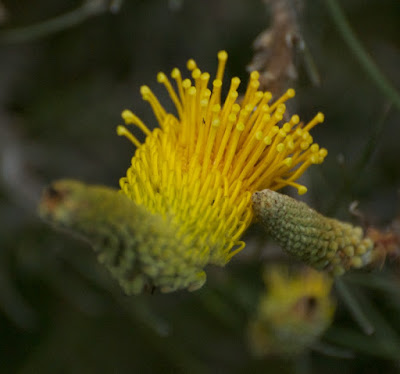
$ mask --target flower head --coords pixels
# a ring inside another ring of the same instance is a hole
[[[218,70],[209,90],[210,73],[200,71],[194,60],[189,60],[187,66],[193,79],[184,79],[177,68],[172,70],[171,76],[176,86],[176,90],[167,75],[160,72],[157,77],[158,82],[164,85],[176,109],[176,114],[168,113],[147,85],[141,87],[142,98],[149,102],[160,126],[152,131],[134,114],[128,110],[123,111],[122,116],[126,125],[136,125],[147,137],[143,144],[124,126],[117,126],[118,135],[126,136],[137,148],[127,175],[120,180],[121,192],[138,205],[144,206],[149,213],[161,216],[166,224],[176,232],[176,243],[170,243],[168,252],[156,248],[138,249],[144,270],[159,285],[165,290],[200,287],[205,281],[204,267],[208,264],[224,265],[246,245],[239,239],[253,219],[251,200],[252,192],[266,188],[277,190],[285,186],[293,186],[302,195],[307,188],[295,182],[311,164],[320,164],[328,152],[314,143],[309,131],[317,124],[323,121],[323,115],[319,112],[309,123],[303,124],[297,115],[287,117],[285,102],[296,94],[292,88],[274,102],[271,93],[258,91],[259,83],[259,72],[252,72],[243,97],[239,96],[238,89],[241,79],[233,77],[225,100],[220,99],[227,54],[224,50],[218,53]]]
[[[272,355],[291,355],[298,354],[310,347],[332,322],[335,306],[334,300],[330,296],[332,285],[332,279],[324,274],[308,268],[297,270],[291,269],[281,266],[274,266],[266,269],[264,276],[267,291],[260,299],[255,319],[250,322],[248,331],[250,347],[257,356]]]

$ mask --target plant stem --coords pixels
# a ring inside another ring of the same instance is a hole
[[[353,31],[341,8],[336,0],[323,0],[328,9],[331,17],[333,21],[345,42],[356,58],[364,70],[369,76],[377,87],[390,101],[400,111],[400,95],[397,91],[379,69],[365,50]]]
[[[359,303],[355,298],[355,296],[351,293],[349,289],[342,279],[337,278],[335,283],[337,292],[338,292],[348,308],[354,319],[358,324],[361,328],[365,334],[370,335],[374,333],[375,329],[374,327],[368,319]]]
[[[73,27],[91,17],[109,10],[109,6],[106,5],[107,1],[101,0],[87,0],[79,7],[69,12],[42,22],[28,26],[7,30],[0,33],[0,43],[5,43],[9,44],[14,43],[19,43],[33,41],[68,28]]]

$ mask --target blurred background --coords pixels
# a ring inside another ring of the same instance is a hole
[[[325,114],[326,122],[314,129],[312,136],[330,152],[324,164],[311,168],[303,179],[309,190],[306,199],[311,206],[326,214],[359,223],[349,212],[349,205],[356,200],[364,222],[385,228],[398,214],[400,114],[400,3],[396,0],[341,0],[340,5],[357,38],[369,55],[364,56],[352,41],[333,0],[303,1],[277,0],[131,0],[127,1],[76,0],[0,0],[0,373],[250,373],[400,373],[400,275],[396,263],[387,264],[380,272],[345,277],[343,282],[351,293],[350,303],[337,289],[338,306],[333,324],[321,338],[318,345],[295,357],[254,358],[247,343],[246,325],[254,316],[263,284],[261,274],[265,265],[281,254],[256,225],[245,236],[249,246],[224,269],[209,268],[207,284],[200,291],[127,297],[105,270],[97,262],[91,249],[80,241],[50,228],[37,217],[36,208],[42,188],[53,180],[66,177],[116,187],[129,165],[135,148],[125,139],[117,137],[115,127],[121,123],[120,111],[130,108],[151,127],[157,125],[151,110],[141,99],[139,87],[147,83],[163,103],[169,103],[166,93],[156,80],[158,71],[170,72],[175,65],[184,71],[187,59],[194,58],[202,70],[216,73],[216,53],[223,48],[229,53],[226,75],[247,80],[247,66],[255,55],[252,43],[261,32],[272,27],[277,4],[287,7],[297,41],[293,47],[290,78],[283,85],[292,84],[298,93],[290,108],[305,120],[311,119],[318,110]]]

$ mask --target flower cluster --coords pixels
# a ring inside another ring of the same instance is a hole
[[[176,87],[166,75],[160,72],[157,77],[158,82],[164,85],[176,109],[176,114],[168,113],[147,85],[141,87],[142,96],[151,106],[160,127],[151,131],[135,114],[125,109],[122,114],[125,124],[137,126],[147,137],[142,144],[127,127],[120,125],[117,129],[118,134],[127,137],[137,148],[126,176],[120,180],[121,192],[138,205],[144,206],[149,213],[161,216],[167,225],[176,232],[176,242],[168,246],[168,251],[160,251],[164,246],[139,250],[144,271],[154,280],[166,290],[181,288],[198,288],[205,282],[205,274],[202,270],[208,264],[224,265],[245,246],[240,238],[253,219],[251,200],[252,193],[263,188],[277,190],[285,186],[293,186],[301,194],[305,193],[307,188],[295,182],[311,164],[320,164],[327,154],[327,150],[314,143],[309,131],[325,118],[320,112],[308,123],[302,123],[297,115],[287,117],[285,102],[296,94],[292,88],[273,102],[271,92],[259,92],[259,73],[253,70],[243,97],[238,94],[240,79],[236,77],[232,78],[225,100],[221,99],[224,72],[228,53],[221,51],[217,54],[219,62],[216,77],[210,84],[210,74],[199,69],[194,60],[189,60],[187,66],[193,79],[184,79],[177,68],[173,69],[171,75]]]

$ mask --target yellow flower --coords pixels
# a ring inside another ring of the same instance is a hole
[[[310,347],[332,322],[335,309],[335,302],[331,297],[332,279],[325,274],[308,268],[295,271],[282,266],[275,266],[265,269],[264,280],[268,290],[262,297],[258,306],[256,318],[249,325],[249,343],[254,354],[258,356],[273,355],[293,355],[298,354]]]
[[[199,70],[194,60],[189,60],[187,66],[193,79],[183,79],[179,70],[173,68],[171,76],[177,86],[176,90],[166,75],[160,71],[157,77],[158,82],[164,85],[176,109],[176,114],[168,113],[160,103],[148,86],[141,86],[141,92],[144,100],[148,101],[160,126],[152,131],[131,111],[123,110],[122,115],[126,125],[136,125],[147,137],[143,144],[124,126],[117,126],[118,135],[126,136],[137,148],[126,176],[120,180],[121,192],[138,205],[145,207],[149,213],[161,216],[167,226],[176,232],[176,244],[170,243],[170,250],[161,252],[158,248],[148,248],[141,250],[144,271],[155,280],[161,274],[171,275],[158,283],[165,292],[181,288],[200,288],[205,281],[204,267],[208,264],[223,266],[236,254],[244,248],[245,243],[239,240],[253,218],[251,200],[252,192],[266,188],[277,190],[285,186],[294,186],[301,195],[308,190],[295,182],[311,164],[320,164],[327,154],[327,150],[314,143],[309,131],[324,119],[323,114],[319,112],[308,124],[303,124],[297,115],[287,118],[285,102],[296,94],[292,88],[274,102],[271,93],[259,91],[259,73],[255,71],[250,74],[250,79],[243,97],[237,91],[241,80],[236,77],[231,79],[229,90],[223,102],[221,95],[227,52],[221,51],[217,54],[219,62],[216,77],[209,88],[210,74]],[[179,272],[185,273],[184,279],[180,279]]]

